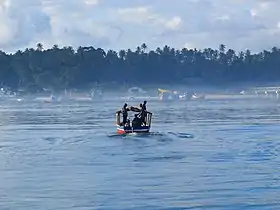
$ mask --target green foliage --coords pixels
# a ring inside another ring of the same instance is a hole
[[[71,47],[65,47],[61,48],[55,45],[50,49],[45,49],[41,43],[37,43],[36,49],[27,49],[23,52],[18,50],[15,54],[8,54],[0,51],[0,83],[15,88],[21,87],[56,88],[54,89],[71,88],[83,88],[95,83],[116,83],[121,85],[125,83],[142,84],[185,84],[193,80],[199,81],[205,84],[227,84],[232,82],[273,81],[280,79],[280,50],[275,47],[268,51],[264,51],[253,55],[249,50],[236,54],[234,50],[228,49],[223,44],[219,46],[219,50],[209,48],[202,50],[184,48],[179,50],[167,46],[148,51],[148,46],[144,43],[133,50],[130,49],[117,52],[110,50],[106,52],[102,48],[86,47],[79,47],[76,51]]]

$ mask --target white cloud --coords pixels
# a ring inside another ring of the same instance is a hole
[[[151,49],[167,44],[173,47],[181,47],[186,45],[199,48],[210,47],[216,47],[222,42],[228,46],[237,50],[250,47],[254,50],[259,50],[275,45],[280,42],[279,15],[280,1],[272,0],[178,0],[169,1],[157,0],[124,0],[120,1],[104,0],[0,0],[0,49],[8,51],[14,51],[20,48],[35,46],[37,42],[42,42],[47,48],[54,44],[79,46],[80,45],[93,45],[98,47],[118,49],[123,48],[133,48],[145,41]]]
[[[179,28],[182,23],[182,19],[178,16],[174,16],[172,19],[166,22],[166,27],[172,30],[174,30],[179,29]]]
[[[45,32],[50,29],[48,22],[48,16],[41,12],[41,3],[35,0],[25,1],[5,0],[2,1],[0,17],[1,39],[4,33],[7,35],[6,39],[2,39],[0,42],[0,47],[4,48],[11,48],[15,47],[15,48],[24,46],[23,43],[27,44],[27,43],[33,39],[38,35]]]
[[[96,5],[100,2],[97,0],[85,0],[85,4],[90,5]]]
[[[179,28],[182,22],[182,19],[178,16],[169,17],[165,17],[162,15],[158,13],[154,12],[151,6],[139,6],[137,7],[125,8],[121,8],[117,9],[117,13],[119,16],[119,20],[125,23],[131,23],[140,24],[151,25],[156,26],[154,25],[160,26],[164,26],[168,29],[174,30]]]
[[[192,49],[197,48],[191,43],[186,43],[181,47],[183,48]]]
[[[159,22],[161,22],[161,17],[157,14],[153,13],[150,8],[151,7],[145,6],[140,6],[138,7],[117,9],[117,12],[121,21],[126,22],[140,24],[151,24]]]
[[[13,37],[15,32],[14,30],[15,26],[13,21],[6,17],[5,10],[4,6],[2,7],[0,7],[0,45],[4,45],[9,42],[12,41],[12,37]]]

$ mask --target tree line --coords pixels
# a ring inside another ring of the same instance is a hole
[[[36,48],[31,48],[11,54],[0,51],[0,81],[2,85],[8,86],[13,88],[26,87],[45,88],[50,87],[58,89],[71,88],[84,88],[96,83],[135,84],[188,84],[191,80],[199,81],[204,84],[228,84],[236,82],[271,81],[275,81],[280,80],[280,49],[276,47],[253,54],[250,50],[242,51],[237,53],[231,49],[226,49],[225,45],[221,44],[218,49],[213,49],[209,48],[201,50],[184,48],[179,50],[166,45],[163,47],[148,51],[148,46],[144,43],[133,50],[130,49],[117,52],[113,50],[106,51],[100,48],[88,47],[80,47],[75,50],[70,46],[61,48],[55,45],[50,49],[44,49],[42,44],[38,43]]]

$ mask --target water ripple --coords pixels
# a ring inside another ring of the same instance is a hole
[[[152,133],[141,135],[116,135],[115,118],[115,111],[121,107],[120,100],[113,100],[100,103],[58,103],[54,104],[1,102],[0,107],[1,120],[0,133],[0,178],[1,182],[0,195],[0,209],[82,209],[162,209],[225,209],[229,210],[246,209],[280,209],[279,195],[280,191],[279,166],[280,162],[279,119],[279,106],[272,101],[254,101],[248,102],[240,100],[211,100],[174,103],[148,102],[148,108],[154,112]]]

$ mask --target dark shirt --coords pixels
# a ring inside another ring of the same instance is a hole
[[[128,115],[128,111],[127,108],[124,107],[123,106],[122,111],[123,116],[127,116]]]
[[[139,115],[141,119],[142,118],[145,118],[147,110],[146,109],[146,105],[144,104],[143,103],[142,108]]]
[[[132,127],[135,128],[140,128],[141,126],[141,120],[139,118],[135,117],[132,122]]]
[[[146,105],[144,103],[142,106],[142,110],[144,111],[148,110],[146,108]]]

